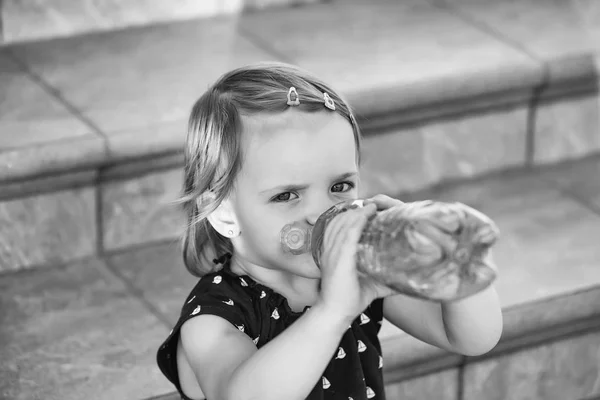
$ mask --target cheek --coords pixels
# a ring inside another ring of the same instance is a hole
[[[281,252],[280,235],[281,229],[285,226],[286,222],[280,221],[272,215],[269,215],[254,213],[251,218],[247,219],[244,224],[245,231],[244,235],[247,243],[257,250],[273,254],[277,254]]]

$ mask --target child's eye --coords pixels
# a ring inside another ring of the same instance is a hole
[[[346,182],[341,182],[334,185],[333,187],[335,187],[339,185],[343,185],[345,184],[349,186],[349,188],[345,191],[342,192],[346,192],[352,190],[355,186],[355,184],[353,182],[349,181],[344,181]]]
[[[293,193],[291,192],[284,192],[274,197],[271,201],[274,202],[286,202],[291,200],[289,196]],[[349,181],[346,181],[338,183],[331,187],[333,188],[338,187],[341,185],[343,189],[343,185],[348,185],[348,189],[344,191],[345,190],[340,190],[336,192],[347,192],[355,188],[355,184],[353,182]]]
[[[290,200],[289,195],[290,197],[291,192],[285,192],[278,195],[271,200],[274,202],[285,202]],[[282,196],[286,196],[287,194],[287,198],[283,199]]]

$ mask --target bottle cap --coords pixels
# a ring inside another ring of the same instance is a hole
[[[302,254],[310,251],[311,235],[311,228],[303,228],[299,223],[295,222],[294,223],[285,225],[282,229],[280,235],[281,244],[284,251],[296,255]]]

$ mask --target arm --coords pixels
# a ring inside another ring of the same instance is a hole
[[[201,315],[186,322],[181,329],[181,341],[186,356],[206,397],[213,400],[276,399],[305,399],[319,380],[337,347],[350,322],[329,312],[318,303],[288,328],[258,351],[251,339],[222,318],[211,315]]]
[[[497,295],[493,286],[477,294],[462,300],[446,304],[435,303],[398,294],[384,299],[384,317],[402,330],[420,340],[452,352],[472,356],[484,354],[493,349],[498,342],[502,332],[502,314]]]
[[[501,308],[495,288],[491,286],[484,291],[465,299],[446,304],[439,304],[399,294],[384,298],[384,317],[401,329],[420,340],[452,352],[468,355],[478,355],[490,351],[498,342],[501,336],[503,323]],[[365,205],[371,203],[376,204],[379,211],[402,203],[402,201],[383,195],[378,195],[365,201]]]

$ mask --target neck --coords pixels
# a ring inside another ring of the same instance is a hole
[[[303,311],[305,307],[314,305],[318,298],[319,291],[320,279],[303,277],[283,270],[265,268],[241,259],[235,255],[233,255],[230,266],[232,273],[239,275],[247,275],[257,282],[272,289],[274,291],[285,297],[291,309],[295,312]]]

